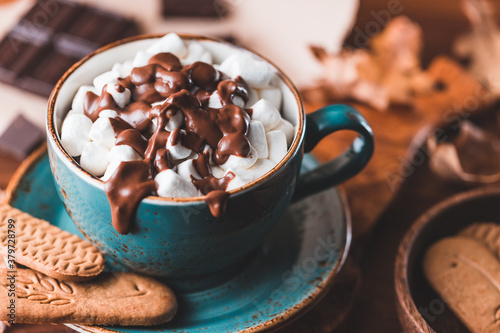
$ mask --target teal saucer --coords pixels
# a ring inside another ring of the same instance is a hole
[[[228,276],[225,282],[217,285],[203,288],[195,292],[175,289],[179,304],[177,316],[170,323],[153,327],[94,327],[68,324],[68,326],[80,332],[129,332],[133,333],[154,332],[257,332],[274,330],[287,324],[306,312],[323,297],[330,288],[347,255],[351,239],[350,219],[343,195],[335,188],[307,198],[290,206],[286,214],[259,250],[255,251],[239,269]],[[7,191],[7,203],[35,216],[49,221],[60,228],[83,237],[69,216],[57,194],[50,168],[46,149],[42,147],[25,161],[11,181]],[[306,154],[303,169],[307,169],[317,164],[313,158]],[[110,262],[111,269],[118,269],[116,265]]]

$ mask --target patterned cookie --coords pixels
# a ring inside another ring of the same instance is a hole
[[[450,237],[442,240],[433,245],[426,253],[423,265],[425,275],[428,281],[442,298],[469,329],[472,333],[479,333],[500,332],[500,262],[485,246],[473,239],[461,237]]]
[[[104,268],[104,258],[98,249],[88,242],[45,221],[33,217],[6,204],[0,204],[0,254],[6,258],[60,280],[67,281],[83,281],[92,279],[102,272]]]
[[[491,222],[487,222],[485,223],[476,223],[468,227],[460,232],[459,235],[465,237],[473,239],[479,242],[485,246],[500,260],[500,227],[498,224]]]
[[[14,271],[0,269],[0,303],[4,309],[0,313],[0,321],[14,321],[14,323],[35,323],[39,324],[54,323],[70,323],[87,325],[153,326],[170,321],[177,311],[177,302],[175,296],[169,288],[154,279],[131,273],[103,273],[91,281],[81,282],[70,282],[60,281],[30,269],[18,269]],[[5,306],[9,306],[12,302],[12,311],[5,311]]]

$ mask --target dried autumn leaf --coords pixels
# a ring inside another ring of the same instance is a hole
[[[434,83],[430,76],[422,71],[419,57],[422,47],[422,32],[421,27],[403,15],[395,18],[389,23],[381,34],[373,38],[370,44],[371,50],[359,49],[343,49],[340,53],[331,55],[322,48],[317,46],[311,47],[312,52],[325,68],[325,79],[323,84],[328,87],[333,95],[338,98],[352,98],[369,105],[379,110],[386,110],[391,103],[407,105],[411,104],[414,96],[432,91]]]
[[[470,59],[470,71],[483,80],[491,91],[496,96],[500,96],[500,62],[497,60],[500,59],[500,30],[494,19],[494,12],[490,2],[486,0],[464,0],[462,3],[462,9],[471,23],[473,31],[458,38],[454,45],[454,53],[458,56],[462,58]]]
[[[500,181],[500,139],[486,132],[468,121],[462,121],[457,137],[451,142],[439,143],[434,135],[428,139],[427,144],[430,155],[430,168],[438,175],[444,179],[468,185],[473,185],[492,184]]]

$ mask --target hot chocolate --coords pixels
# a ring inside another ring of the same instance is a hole
[[[118,232],[127,235],[141,199],[151,195],[166,197],[190,197],[203,196],[215,217],[223,215],[230,190],[236,189],[261,177],[283,159],[295,134],[295,127],[280,114],[282,94],[276,83],[276,78],[269,64],[243,51],[236,51],[219,64],[212,64],[212,55],[197,41],[186,42],[174,34],[168,34],[146,50],[139,52],[133,60],[114,66],[112,70],[95,78],[92,86],[82,86],[73,99],[72,109],[65,118],[62,128],[61,140],[67,152],[78,160],[82,168],[105,181],[105,189],[111,205],[113,225]]]

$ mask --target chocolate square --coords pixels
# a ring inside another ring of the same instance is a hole
[[[175,0],[162,0],[162,7],[163,15],[167,17],[177,16],[184,17],[210,17],[215,18],[224,16],[226,13],[226,7],[222,0],[185,0],[181,1]]]
[[[111,42],[138,34],[139,30],[135,22],[111,13],[85,5],[65,0],[38,0],[35,4],[0,43],[0,81],[4,82],[35,93],[48,97],[52,89],[62,75],[76,62],[94,50]]]
[[[31,152],[43,142],[45,138],[45,132],[20,114],[9,126],[5,132],[0,137],[0,149],[19,159],[23,159],[28,156]]]

